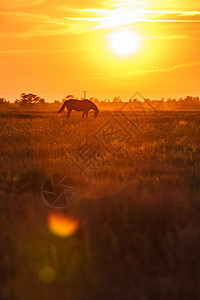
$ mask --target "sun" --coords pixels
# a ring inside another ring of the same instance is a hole
[[[108,36],[108,38],[110,42],[110,46],[113,51],[117,54],[120,55],[128,55],[132,53],[133,53],[139,49],[141,40],[141,37],[130,30],[119,30],[121,31],[117,31]]]

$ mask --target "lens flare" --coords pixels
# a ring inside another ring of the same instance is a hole
[[[54,281],[56,277],[56,271],[54,270],[55,269],[49,266],[46,266],[42,268],[39,272],[38,276],[41,281],[45,283],[50,283]]]
[[[69,217],[61,213],[59,213],[51,212],[48,216],[48,227],[49,229],[52,233],[61,237],[68,237],[72,235],[78,230],[79,226],[79,220]]]

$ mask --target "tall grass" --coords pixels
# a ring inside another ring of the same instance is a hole
[[[102,112],[95,121],[92,116],[81,122],[79,114],[74,113],[70,121],[51,113],[11,113],[0,117],[0,158],[1,168],[0,179],[1,213],[0,217],[1,231],[1,246],[0,250],[1,264],[0,281],[2,286],[0,295],[1,299],[37,300],[56,299],[133,299],[140,300],[153,299],[200,299],[199,285],[200,279],[200,180],[199,147],[200,143],[199,112],[165,112],[154,114],[149,113],[147,117],[138,112],[135,121],[139,127],[138,131],[117,112]],[[98,149],[106,163],[90,181],[86,182],[84,178],[70,162],[70,157],[75,157],[80,146],[86,142],[97,145],[92,137],[112,115],[131,133],[131,139],[123,143],[121,150],[113,156],[100,144]],[[64,172],[76,178],[79,190],[77,199],[65,209],[56,210],[46,205],[41,196],[41,186],[45,177],[56,172]],[[73,235],[63,238],[53,234],[49,229],[47,220],[50,213],[55,213],[76,218],[80,223],[79,230]],[[48,284],[41,281],[38,275],[43,266],[51,266],[56,272],[56,279]],[[126,117],[132,118],[131,112],[127,112]]]

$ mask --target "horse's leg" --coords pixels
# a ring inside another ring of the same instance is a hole
[[[82,120],[85,114],[85,111],[83,111],[82,118]]]
[[[68,118],[70,118],[71,110],[68,110],[67,117]]]
[[[86,111],[86,117],[88,117],[88,112],[90,111]]]

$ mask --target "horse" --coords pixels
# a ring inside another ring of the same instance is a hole
[[[94,118],[96,118],[99,112],[99,110],[95,104],[91,101],[86,99],[84,100],[71,99],[65,101],[60,109],[57,113],[59,114],[63,112],[65,108],[66,107],[68,111],[67,116],[67,118],[70,118],[70,115],[72,110],[79,111],[83,111],[82,118],[82,120],[85,114],[87,118],[88,117],[88,113],[91,109],[94,110]]]

